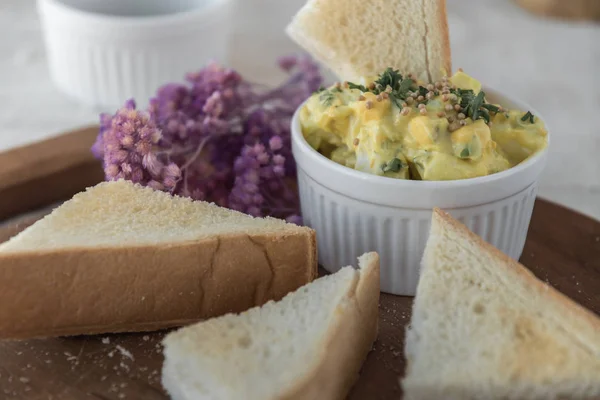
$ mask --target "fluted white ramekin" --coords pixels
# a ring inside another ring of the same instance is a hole
[[[438,207],[447,211],[484,239],[514,259],[518,259],[522,253],[537,192],[537,181],[546,163],[547,148],[522,163],[506,171],[488,176],[454,181],[412,181],[376,176],[339,165],[312,149],[302,136],[298,110],[292,121],[292,147],[297,166],[302,215],[305,223],[316,230],[320,265],[332,273],[345,265],[352,265],[357,256],[368,251],[376,251],[380,254],[381,272],[381,288],[383,292],[401,295],[414,295],[419,278],[420,262],[428,236],[433,207]],[[493,102],[511,108],[531,111],[536,115],[540,115],[526,104],[512,99],[492,89],[485,88],[486,96]]]
[[[120,106],[129,98],[135,98],[142,107],[161,84],[182,81],[186,73],[198,70],[210,60],[226,63],[230,33],[232,0],[38,0],[38,10],[41,18],[51,77],[60,90],[86,104],[103,109],[113,109]]]

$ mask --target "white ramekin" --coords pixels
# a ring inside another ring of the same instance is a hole
[[[316,230],[320,265],[332,273],[345,265],[351,265],[358,256],[368,251],[378,251],[381,262],[381,288],[383,292],[401,295],[414,295],[419,277],[420,262],[428,236],[433,207],[442,208],[464,223],[475,233],[514,259],[519,259],[523,249],[537,192],[537,181],[546,163],[547,148],[517,166],[506,171],[488,176],[454,181],[409,181],[377,176],[344,167],[326,158],[309,146],[302,134],[297,110],[292,121],[292,147],[297,166],[301,206],[304,223]],[[493,102],[514,109],[529,110],[538,115],[530,106],[485,87],[486,96]]]
[[[209,61],[227,62],[227,54],[230,35],[232,0],[182,0],[174,1],[152,0],[38,0],[38,9],[41,19],[51,77],[60,90],[68,95],[88,105],[102,109],[113,109],[119,107],[129,98],[135,98],[140,106],[145,106],[160,85],[170,82],[181,82],[185,74],[199,69]]]

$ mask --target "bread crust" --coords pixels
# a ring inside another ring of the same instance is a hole
[[[442,54],[444,67],[446,70],[446,74],[451,75],[452,73],[451,48],[450,43],[448,22],[447,13],[446,0],[437,0],[438,2],[437,11],[438,9],[438,19],[441,31],[442,37]]]
[[[378,314],[380,287],[379,258],[377,253],[368,253],[360,258],[360,276],[349,294],[349,302],[342,305],[344,314],[338,318],[334,327],[330,330],[328,341],[323,347],[319,358],[315,360],[311,373],[301,380],[284,395],[279,398],[283,400],[300,400],[345,399],[353,385],[359,377],[359,372],[378,335]]]
[[[496,248],[468,229],[462,224],[453,218],[447,213],[435,207],[434,212],[434,218],[438,218],[458,232],[466,237],[483,251],[488,253],[493,257],[501,260],[506,268],[514,275],[528,284],[531,291],[534,291],[541,299],[545,298],[572,316],[576,316],[577,320],[586,325],[577,327],[589,330],[589,332],[600,332],[600,319],[596,314],[577,303],[551,286],[540,281],[531,271]],[[595,351],[600,353],[600,341]],[[565,315],[561,311],[557,310],[557,314]]]
[[[307,229],[271,234],[232,234],[178,244],[121,248],[86,248],[0,254],[0,339],[11,339],[137,331],[149,331],[182,325],[231,312],[240,312],[271,300],[279,300],[288,293],[313,280],[317,275],[317,260],[315,231]]]

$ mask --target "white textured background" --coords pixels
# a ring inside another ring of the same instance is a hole
[[[540,19],[529,15],[507,0],[448,0],[454,68],[461,67],[487,84],[523,99],[542,113],[552,133],[549,164],[542,181],[540,195],[594,217],[600,220],[600,25],[567,23]],[[77,104],[57,91],[49,79],[39,23],[36,14],[34,0],[0,0],[0,151],[46,137],[71,128],[97,121],[97,112]],[[299,50],[281,31],[304,0],[235,0],[234,33],[230,63],[248,77],[264,83],[273,83],[282,77],[274,67],[275,57]]]

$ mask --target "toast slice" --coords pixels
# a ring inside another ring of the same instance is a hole
[[[288,293],[313,280],[317,273],[315,234],[313,230],[270,218],[259,219],[211,204],[173,196],[124,181],[102,183],[75,196],[50,214],[0,246],[0,338],[18,338],[151,330],[181,325],[230,312],[240,312],[273,299],[280,299]]]
[[[377,335],[379,291],[379,256],[375,253],[367,253],[359,258],[360,271],[348,266],[331,275],[319,279],[288,295],[279,302],[271,302],[238,315],[231,314],[186,327],[168,335],[164,341],[165,360],[162,378],[164,386],[174,400],[229,399],[263,400],[286,399],[310,399],[321,400],[344,399],[357,377],[360,369]]]
[[[392,67],[404,74],[411,73],[423,81],[434,82],[451,73],[451,58],[448,25],[445,0],[309,0],[306,4],[295,16],[286,29],[287,34],[314,57],[334,72],[340,79],[354,82],[369,81],[380,74],[388,67]]]
[[[600,397],[600,319],[551,287],[541,282],[527,269],[485,242],[447,214],[435,209],[430,234],[423,259],[421,276],[413,308],[412,320],[406,336],[405,353],[408,363],[407,375],[402,382],[406,399],[596,399]]]

